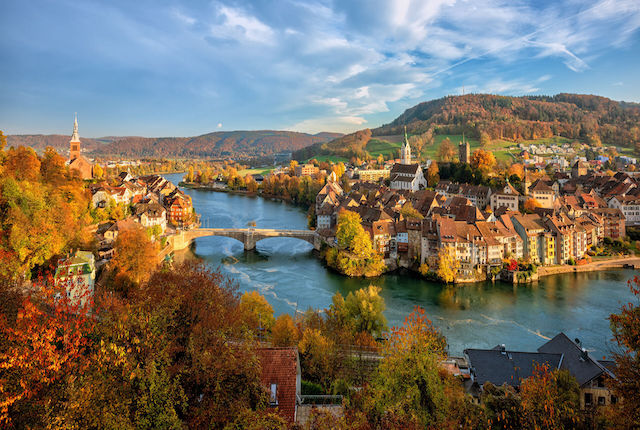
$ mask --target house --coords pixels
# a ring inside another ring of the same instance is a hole
[[[581,345],[579,340],[572,340],[563,333],[560,333],[539,348],[537,352],[549,354],[561,354],[563,358],[559,369],[565,369],[575,377],[580,386],[581,396],[580,402],[582,410],[593,405],[603,406],[616,403],[617,399],[615,397],[606,386],[607,379],[612,379],[616,377],[604,363],[594,359]]]
[[[109,203],[111,196],[107,188],[102,187],[95,190],[91,198],[91,208],[105,208]]]
[[[166,211],[164,207],[156,203],[142,203],[135,206],[135,215],[142,226],[146,228],[152,228],[155,226],[159,226],[163,234],[165,232],[167,221]]]
[[[616,208],[600,208],[592,210],[585,215],[603,226],[603,237],[608,237],[612,239],[620,238],[626,236],[625,217],[621,210]]]
[[[117,178],[120,184],[121,183],[122,183],[130,181],[135,178],[128,172],[121,172],[118,176]]]
[[[505,207],[509,210],[514,211],[518,211],[518,206],[520,194],[508,181],[504,188],[495,192],[490,195],[490,203],[491,209],[494,213],[499,207]]]
[[[572,177],[575,178],[586,175],[589,167],[589,164],[585,161],[578,160],[575,163],[572,167],[571,174]]]
[[[300,177],[301,176],[311,176],[315,175],[319,173],[319,168],[316,166],[312,164],[303,164],[295,166],[295,167],[294,171],[296,176]]]
[[[620,209],[624,216],[626,226],[635,226],[640,224],[640,196],[628,195],[616,195],[608,200],[608,206],[611,208]]]
[[[556,192],[545,180],[539,179],[534,182],[528,189],[530,196],[535,199],[539,203],[541,207],[550,209],[554,207],[554,203],[556,198]]]
[[[508,351],[504,344],[490,349],[464,349],[464,355],[469,365],[472,383],[470,389],[471,393],[476,397],[480,397],[485,383],[489,382],[496,386],[509,385],[515,388],[519,388],[523,380],[533,376],[536,366],[548,366],[549,370],[560,369],[563,357],[563,353],[539,352],[530,352]]]
[[[117,221],[113,223],[110,227],[106,229],[103,235],[105,240],[108,242],[112,242],[116,240],[118,235],[121,231],[133,229],[140,228],[140,225],[136,223],[133,219],[129,218],[128,219]]]
[[[172,224],[179,226],[186,226],[192,221],[193,209],[190,196],[185,195],[180,192],[169,198],[166,202],[166,206],[168,209],[168,221]]]
[[[515,230],[523,240],[523,256],[533,262],[538,263],[545,263],[545,261],[550,261],[555,257],[555,253],[550,252],[556,248],[553,245],[554,240],[552,234],[545,234],[545,226],[542,218],[536,214],[527,214],[523,215],[515,215],[510,218]]]
[[[426,188],[427,183],[419,164],[406,164],[396,163],[391,170],[390,175],[390,188],[396,190],[404,190],[417,191]]]
[[[269,392],[269,399],[268,408],[275,410],[276,413],[292,424],[296,421],[297,413],[297,400],[301,393],[301,372],[298,351],[296,347],[288,348],[284,348],[267,347],[257,349],[257,354],[260,362],[261,372],[261,382]]]
[[[378,182],[382,179],[390,178],[391,171],[388,169],[367,169],[365,170],[356,170],[357,175],[361,181],[370,182]]]
[[[91,252],[78,250],[65,259],[59,260],[54,277],[54,282],[57,287],[65,288],[67,298],[72,306],[77,306],[84,307],[93,300],[95,279],[95,258]]]

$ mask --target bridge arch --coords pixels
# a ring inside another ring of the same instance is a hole
[[[245,250],[250,250],[255,249],[257,242],[264,239],[280,237],[294,238],[308,242],[316,249],[320,249],[320,241],[319,237],[314,231],[308,230],[262,229],[250,228],[245,229],[203,228],[183,232],[182,244],[185,248],[195,239],[201,237],[217,236],[222,237],[229,237],[242,242]]]

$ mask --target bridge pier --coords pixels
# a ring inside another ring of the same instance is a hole
[[[247,232],[243,234],[243,239],[242,241],[244,245],[244,250],[246,251],[250,251],[255,249],[256,247],[256,241],[254,237],[253,232]]]

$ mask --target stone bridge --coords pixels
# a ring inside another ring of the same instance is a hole
[[[289,237],[303,240],[313,245],[316,250],[319,250],[321,246],[321,238],[315,231],[307,230],[272,229],[250,228],[200,228],[196,229],[184,231],[176,235],[172,236],[174,250],[183,249],[189,246],[192,241],[199,237],[216,236],[229,237],[237,240],[243,243],[245,250],[254,250],[257,242],[264,239],[276,237]]]

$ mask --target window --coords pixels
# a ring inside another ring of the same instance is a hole
[[[585,406],[589,406],[592,405],[593,400],[593,396],[592,393],[585,393],[584,396],[584,400]]]
[[[273,383],[271,383],[270,386],[270,405],[274,406],[278,405],[277,396],[277,384]]]
[[[612,395],[611,394],[610,402],[611,404],[615,404],[617,403],[617,399],[616,396]]]
[[[598,399],[598,405],[605,405],[606,403],[605,397],[601,396],[599,396]]]

